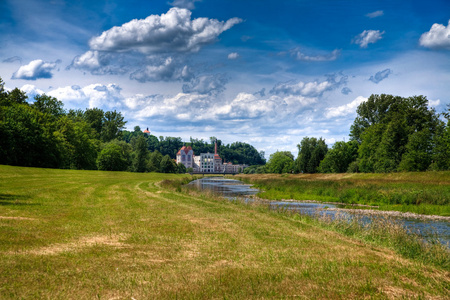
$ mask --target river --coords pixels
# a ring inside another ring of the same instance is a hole
[[[202,190],[206,189],[211,190],[229,199],[236,199],[236,197],[242,197],[247,201],[254,201],[249,196],[257,194],[260,190],[253,188],[250,184],[245,184],[238,180],[228,179],[221,177],[205,177],[191,182],[190,184]],[[450,222],[446,220],[439,220],[415,218],[411,217],[391,217],[403,226],[410,232],[418,233],[425,237],[432,236],[437,236],[441,243],[446,244],[450,249]],[[325,214],[334,218],[337,213],[353,217],[356,213],[349,210],[342,209],[343,206],[329,203],[321,203],[298,201],[270,201],[270,206],[275,209],[281,208],[289,210],[293,210],[313,216]],[[366,222],[370,222],[373,216],[364,214],[363,219]]]

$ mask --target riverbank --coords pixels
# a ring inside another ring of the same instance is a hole
[[[378,206],[365,205],[361,204],[350,204],[335,202],[327,202],[312,200],[301,200],[301,201],[293,199],[282,199],[279,201],[285,202],[289,202],[294,203],[298,202],[303,203],[316,203],[338,205],[347,206],[353,208],[342,208],[328,207],[324,210],[347,212],[356,214],[381,216],[399,218],[411,218],[415,219],[424,220],[445,221],[450,222],[450,216],[428,215],[413,213],[409,212],[393,211],[387,211],[379,210]],[[255,196],[251,196],[254,200],[261,202],[269,203],[274,200],[265,199]]]
[[[191,176],[167,174],[60,170],[0,166],[0,299],[134,299],[291,298],[350,299],[373,298],[429,298],[444,299],[449,295],[450,273],[445,267],[406,258],[387,248],[365,243],[319,226],[307,218],[267,210],[263,207],[228,201],[209,195],[179,189],[167,183],[176,180],[187,182]]]
[[[311,200],[349,205],[357,204],[361,205],[376,206],[382,211],[394,211],[424,215],[450,216],[450,172],[423,172],[421,173],[362,174],[282,174],[268,174],[236,175],[235,178],[251,184],[263,191],[257,195],[262,198],[273,200],[289,199],[300,200]]]

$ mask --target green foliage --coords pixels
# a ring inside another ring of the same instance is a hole
[[[294,162],[294,158],[290,151],[278,151],[272,154],[271,154],[268,162],[266,165],[266,171],[269,173],[279,173],[277,174],[286,173],[291,173],[293,170]]]
[[[322,138],[318,139],[313,137],[312,138],[306,137],[302,139],[301,143],[297,145],[299,152],[298,156],[295,162],[295,171],[303,173],[316,173],[321,162],[324,158],[328,150],[328,147],[325,142]]]
[[[129,145],[119,141],[115,140],[105,144],[102,149],[98,156],[97,161],[97,166],[99,170],[108,171],[124,171],[128,169],[129,163],[129,151],[132,149],[129,149]]]
[[[186,173],[187,171],[186,167],[181,163],[178,163],[177,166],[177,173],[182,174]],[[191,167],[190,169],[192,169]]]
[[[131,141],[131,145],[133,149],[132,157],[132,171],[137,172],[145,172],[147,169],[147,164],[148,155],[147,142],[143,135],[136,137],[134,137]]]
[[[266,166],[264,165],[253,165],[255,166],[250,166],[244,169],[243,173],[246,174],[262,174],[266,173]]]
[[[117,139],[121,137],[122,130],[123,130],[126,123],[127,123],[124,119],[120,112],[115,111],[107,111],[104,115],[102,121],[101,137],[104,142],[108,142],[114,139]]]
[[[44,114],[47,114],[54,117],[58,117],[63,115],[65,114],[62,101],[60,101],[53,97],[44,94],[42,95],[36,95],[34,99],[35,99],[34,103],[31,106],[37,110]]]
[[[407,98],[383,94],[381,95],[371,95],[367,102],[361,103],[357,110],[358,115],[351,128],[351,138],[361,143],[358,153],[358,169],[363,172],[391,172],[399,170],[404,171],[423,171],[428,169],[432,161],[433,151],[433,138],[436,145],[446,143],[438,138],[434,138],[435,134],[439,132],[441,123],[433,109],[428,109],[428,100],[423,96],[415,96]],[[436,151],[435,157],[442,161],[441,153],[445,153],[445,146]],[[445,168],[445,163],[435,163],[436,169]]]
[[[170,158],[170,156],[169,155],[165,155],[162,159],[160,163],[160,172],[165,173],[177,173],[177,166],[174,160]]]
[[[160,170],[161,161],[163,157],[163,155],[158,151],[156,150],[150,154],[147,168],[149,172],[159,172]]]
[[[347,172],[350,164],[356,160],[358,153],[358,148],[359,144],[355,141],[350,141],[348,142],[336,142],[330,150],[326,154],[324,158],[320,163],[319,168],[319,172],[324,173],[342,173]]]
[[[102,131],[103,126],[104,114],[103,110],[98,108],[91,108],[86,110],[84,113],[84,118],[86,122],[90,125],[92,129],[94,129],[97,134],[99,138]]]

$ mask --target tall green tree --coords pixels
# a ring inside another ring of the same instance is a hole
[[[272,154],[271,154],[268,162],[266,165],[266,171],[269,173],[276,173],[280,174],[285,173],[290,173],[293,171],[294,163],[294,157],[291,152],[287,151],[278,151]]]
[[[97,160],[97,166],[99,170],[110,171],[126,171],[131,163],[129,158],[130,154],[130,146],[126,143],[115,140],[110,142],[105,144],[104,144],[103,148],[99,154]]]
[[[131,144],[133,148],[132,159],[132,170],[135,172],[145,172],[147,169],[148,151],[147,146],[147,142],[144,136],[140,135],[142,136],[135,137],[132,139]]]
[[[326,154],[324,158],[320,163],[318,171],[322,173],[343,173],[348,171],[349,165],[357,159],[358,155],[358,150],[359,144],[355,141],[351,141],[347,142],[339,141],[334,144],[332,148]]]
[[[147,168],[149,172],[158,172],[160,171],[161,161],[163,157],[163,156],[159,151],[155,150],[149,155],[149,159],[148,163]]]
[[[173,159],[168,155],[165,155],[162,159],[160,163],[160,172],[165,173],[177,173],[177,166]]]
[[[297,146],[299,150],[298,156],[295,162],[295,171],[305,173],[316,173],[321,162],[324,158],[328,150],[328,147],[325,142],[322,138],[318,139],[314,137],[310,138],[305,136]]]
[[[121,113],[115,110],[113,111],[107,111],[104,115],[102,121],[101,137],[104,142],[108,142],[114,139],[117,139],[121,137],[121,133],[124,128],[125,124],[127,123]]]

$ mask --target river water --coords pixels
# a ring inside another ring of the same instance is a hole
[[[259,190],[251,187],[251,185],[242,183],[241,181],[219,177],[205,177],[194,181],[188,184],[194,186],[199,189],[203,190],[207,189],[222,195],[226,198],[231,199],[235,199],[242,196],[246,201],[254,201],[250,198],[245,197],[257,194]],[[443,220],[426,220],[415,218],[391,217],[396,221],[401,224],[410,232],[418,233],[424,237],[437,236],[441,243],[447,245],[450,249],[450,222]],[[270,206],[274,209],[283,208],[283,209],[299,211],[299,212],[313,216],[322,215],[326,215],[333,218],[338,214],[351,217],[356,213],[345,211],[339,211],[343,206],[334,204],[324,203],[316,203],[297,201],[270,201]],[[370,222],[373,216],[369,215],[364,215],[361,219],[365,222]]]

